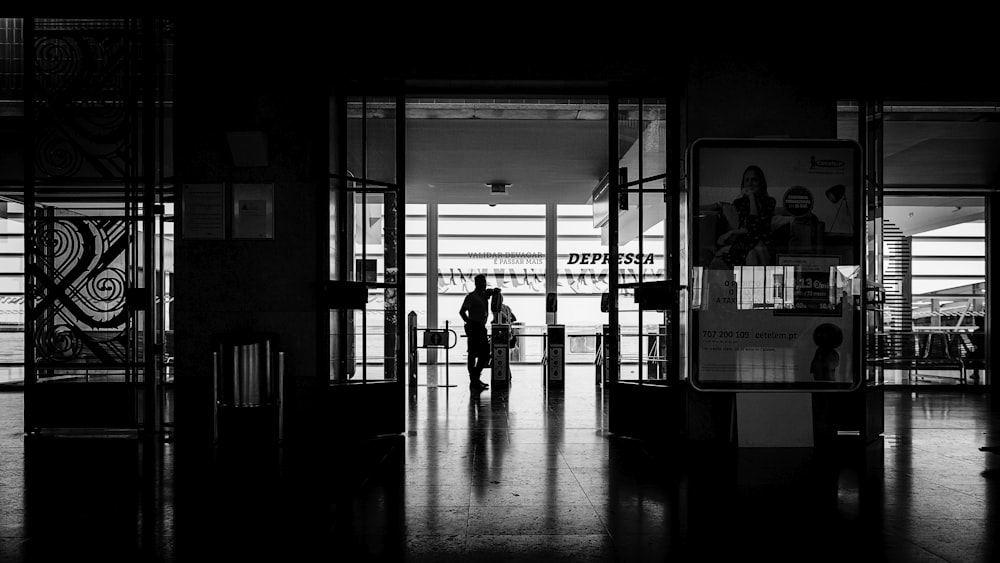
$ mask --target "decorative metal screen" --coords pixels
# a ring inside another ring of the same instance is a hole
[[[98,365],[107,370],[126,370],[138,350],[134,348],[138,325],[125,308],[126,289],[142,285],[137,246],[143,242],[139,228],[143,201],[140,150],[142,127],[141,24],[134,20],[41,20],[36,20],[33,35],[32,117],[34,129],[32,162],[34,171],[33,206],[27,267],[33,352],[39,379],[67,374],[58,367],[69,368],[83,364]]]
[[[62,218],[36,225],[31,273],[35,290],[32,300],[36,367],[42,369],[75,364],[120,365],[127,362],[126,346],[129,342],[126,330],[127,313],[125,305],[127,239],[125,222],[118,218]]]
[[[125,21],[108,21],[96,28],[70,28],[41,20],[34,39],[35,163],[37,178],[84,178],[123,179],[136,174],[138,166],[137,120],[138,64],[137,31]]]

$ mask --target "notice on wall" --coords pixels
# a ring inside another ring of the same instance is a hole
[[[747,390],[850,389],[860,381],[859,357],[860,309],[861,243],[861,188],[858,145],[852,141],[734,140],[713,139],[696,141],[691,150],[691,198],[693,266],[691,274],[693,385],[704,389],[743,391]]]
[[[233,227],[232,238],[237,239],[274,239],[273,221],[274,213],[273,184],[234,184],[233,189]]]
[[[225,238],[225,196],[224,183],[216,184],[183,184],[182,189],[182,236],[186,239],[211,239],[220,240]]]

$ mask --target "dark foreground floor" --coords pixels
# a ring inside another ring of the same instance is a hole
[[[146,444],[120,439],[23,440],[22,431],[23,395],[0,392],[0,561],[450,561],[747,561],[758,556],[767,561],[924,561],[983,562],[1000,560],[1000,454],[979,451],[980,446],[1000,445],[1000,426],[987,394],[952,391],[887,391],[885,437],[864,448],[830,453],[811,449],[707,448],[662,451],[606,433],[608,399],[586,374],[569,380],[564,394],[546,395],[534,370],[516,376],[510,392],[471,394],[467,388],[420,387],[416,402],[407,406],[408,433],[347,451],[325,452],[323,443],[308,451],[222,450],[192,466],[177,465],[175,444]]]

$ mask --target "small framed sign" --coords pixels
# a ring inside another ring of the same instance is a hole
[[[232,239],[274,239],[274,207],[273,184],[234,184],[232,192]]]

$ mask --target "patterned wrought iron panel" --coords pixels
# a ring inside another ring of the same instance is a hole
[[[79,217],[40,222],[36,226],[33,262],[28,268],[35,289],[31,310],[35,330],[34,338],[37,367],[41,369],[61,365],[87,363],[120,366],[128,361],[126,325],[128,317],[125,305],[127,235],[126,222],[118,218],[89,218]]]

